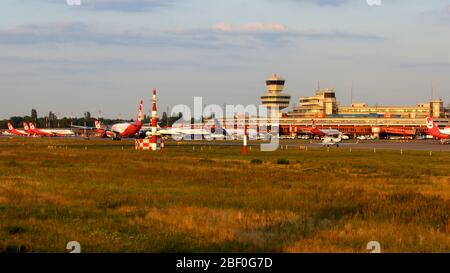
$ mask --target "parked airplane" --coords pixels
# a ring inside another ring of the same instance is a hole
[[[25,136],[45,136],[49,137],[64,136],[73,136],[74,132],[70,130],[60,129],[40,129],[36,128],[34,124],[32,123],[23,122],[23,124],[24,130],[19,130],[15,129],[11,123],[8,123],[8,130],[5,132],[10,135]]]
[[[275,136],[275,134],[271,134],[267,132],[267,128],[260,127],[259,130],[254,127],[256,126],[247,126],[247,130],[244,129],[243,126],[236,126],[239,128],[235,128],[234,124],[227,124],[228,128],[223,128],[218,119],[214,119],[215,134],[223,134],[228,139],[243,139],[244,135],[247,134],[248,138],[252,140],[262,139],[267,140]]]
[[[341,137],[344,135],[340,134],[339,135],[338,137],[330,136],[325,136],[322,142],[320,143],[314,143],[316,144],[326,146],[328,147],[333,146],[339,147],[341,145],[355,145],[359,143],[359,141],[358,141],[355,143],[342,143],[343,138]]]
[[[343,133],[338,130],[334,129],[321,129],[317,128],[315,120],[312,120],[312,126],[310,127],[306,127],[300,128],[302,131],[307,132],[311,134],[316,135],[321,137],[330,136],[335,136],[335,137],[340,135],[343,136]]]
[[[218,139],[225,139],[227,135],[227,131],[222,127],[216,119],[215,120],[214,127],[206,126],[202,128],[202,125],[193,125],[195,126],[180,124],[176,124],[175,126],[162,128],[158,126],[157,130],[157,134],[161,136],[170,136],[176,139],[188,139],[193,136],[193,139],[205,139],[209,140]],[[140,133],[146,136],[151,136],[151,129],[147,128]]]
[[[61,136],[61,135],[55,133],[47,130],[41,130],[37,128],[36,128],[34,124],[30,122],[29,124],[28,122],[29,128],[30,132],[31,131],[33,135],[42,136],[50,137]]]
[[[40,136],[53,137],[72,136],[74,135],[74,132],[72,130],[58,129],[38,129],[34,124],[30,122],[29,124],[28,122],[29,128],[33,133],[35,135]]]
[[[124,137],[133,137],[137,135],[142,128],[143,106],[143,101],[141,100],[139,107],[138,114],[136,122],[132,123],[121,123],[115,124],[111,126],[105,126],[101,125],[100,121],[96,120],[95,123],[95,127],[78,126],[72,125],[73,128],[83,129],[90,130],[95,130],[99,137],[104,137],[104,138],[108,137],[114,140],[119,140]]]
[[[22,130],[19,130],[15,129],[11,123],[8,123],[8,130],[7,132],[12,135],[23,136],[27,136],[30,135],[26,132]]]
[[[114,137],[114,133],[105,129],[105,125],[104,127],[99,120],[95,120],[95,127],[73,125],[70,126],[73,128],[90,130],[94,130],[97,134],[98,137],[105,138],[112,138]]]
[[[225,129],[226,131],[226,136],[227,136],[232,139],[242,139],[245,133],[245,132],[244,128],[229,128]],[[256,129],[252,128],[248,128],[246,132],[250,140],[251,139],[260,139],[265,137],[262,135],[266,135],[258,132]]]
[[[95,129],[99,137],[106,138],[114,138],[115,136],[115,134],[111,131],[106,130],[105,126],[103,126],[99,120],[95,120]]]
[[[436,138],[440,139],[441,143],[442,144],[446,144],[450,143],[450,133],[449,131],[444,129],[444,130],[439,129],[439,128],[433,120],[432,118],[428,117],[426,119],[426,124],[428,129],[427,134],[428,134]]]

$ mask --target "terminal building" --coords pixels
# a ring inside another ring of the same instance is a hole
[[[290,105],[291,95],[284,93],[285,79],[275,74],[269,77],[265,82],[267,89],[261,96],[261,104],[270,109],[284,110],[279,117],[279,131],[281,135],[288,135],[294,137],[305,133],[303,128],[312,126],[313,120],[318,128],[327,129],[336,129],[352,137],[363,136],[373,136],[381,138],[398,137],[411,138],[426,135],[427,128],[425,118],[431,116],[440,127],[450,127],[450,106],[445,109],[443,99],[432,99],[428,102],[420,103],[410,106],[400,106],[370,105],[366,103],[352,103],[348,105],[342,105],[337,101],[335,89],[318,87],[313,96],[301,96],[291,110],[287,110]],[[232,123],[237,129],[237,123],[243,124],[243,119],[249,119],[244,123],[257,129],[262,125],[268,125],[267,130],[272,130],[267,123],[267,117],[249,117],[244,115],[243,117],[224,118],[223,122],[226,130]]]
[[[424,118],[430,116],[437,119],[446,117],[445,116],[444,102],[440,99],[433,99],[426,103],[419,103],[414,106],[389,106],[377,105],[371,106],[366,103],[353,103],[347,106],[339,105],[336,99],[335,91],[329,88],[323,89],[319,87],[316,91],[315,95],[306,97],[304,96],[300,97],[299,102],[293,109],[291,112],[287,113],[287,116],[292,117],[320,118],[333,117],[337,118],[342,117],[351,117],[368,118],[372,117],[387,118],[404,118],[409,119]]]
[[[289,116],[296,117],[311,117],[322,118],[327,116],[334,115],[338,113],[338,105],[336,100],[335,91],[332,89],[320,89],[320,86],[316,91],[315,96],[304,96],[300,97],[298,105],[294,107],[293,111],[288,114]]]
[[[436,123],[441,126],[449,126],[450,109],[444,107],[444,102],[440,99],[432,99],[428,102],[418,104],[410,106],[400,106],[372,105],[365,103],[352,103],[349,105],[340,105],[336,97],[336,93],[333,89],[327,88],[321,89],[319,85],[313,96],[301,96],[292,110],[282,114],[280,121],[280,133],[284,135],[295,135],[300,133],[302,127],[311,126],[313,119],[319,128],[332,128],[345,132],[354,137],[361,135],[373,135],[381,138],[401,135],[411,137],[425,134],[426,129],[425,117],[432,116]],[[261,97],[261,103],[269,108],[277,108],[281,110],[288,108],[291,96],[283,93],[283,89],[286,81],[282,77],[275,75],[266,80],[267,90]]]

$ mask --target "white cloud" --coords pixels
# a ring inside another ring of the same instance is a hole
[[[213,30],[225,32],[284,32],[288,30],[287,26],[277,23],[273,23],[269,24],[265,23],[254,23],[238,25],[235,25],[223,23],[220,23],[213,26],[212,27]]]

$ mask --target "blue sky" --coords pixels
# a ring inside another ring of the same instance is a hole
[[[365,0],[97,0],[81,0],[82,6],[68,6],[65,0],[2,0],[0,12],[0,118],[27,114],[35,107],[41,116],[49,111],[68,116],[72,115],[81,116],[84,111],[90,111],[95,117],[100,109],[105,117],[135,117],[138,101],[143,98],[149,111],[150,92],[155,86],[159,91],[159,110],[178,104],[193,104],[193,96],[202,96],[206,104],[259,104],[259,95],[265,91],[264,79],[275,72],[287,79],[286,92],[292,95],[291,105],[296,103],[299,96],[312,94],[319,79],[323,87],[335,88],[339,102],[348,104],[352,82],[354,87],[354,100],[377,104],[412,104],[429,100],[432,81],[436,87],[435,95],[450,103],[450,1],[438,0],[382,0],[382,6],[368,6]]]

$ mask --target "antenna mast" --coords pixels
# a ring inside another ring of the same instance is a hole
[[[352,82],[350,94],[350,105],[353,105],[353,82]]]
[[[434,98],[434,83],[432,80],[431,85],[431,99],[433,102]]]

